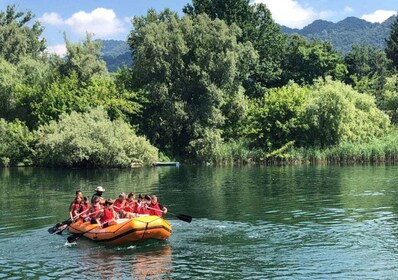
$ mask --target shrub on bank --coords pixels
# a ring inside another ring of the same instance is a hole
[[[137,136],[131,127],[126,123],[120,120],[111,121],[104,110],[100,108],[95,108],[86,113],[80,113],[62,114],[58,122],[52,121],[45,125],[39,127],[36,133],[37,134],[38,142],[36,146],[38,164],[48,166],[59,166],[100,167],[128,167],[133,162],[139,163],[143,165],[148,165],[157,160],[158,156],[158,151],[143,137]]]

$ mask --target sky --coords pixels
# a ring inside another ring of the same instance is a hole
[[[131,17],[145,15],[148,9],[152,8],[158,11],[168,8],[182,15],[182,8],[192,0],[65,0],[61,1],[55,0],[0,0],[0,10],[5,11],[7,5],[15,4],[18,11],[25,12],[29,9],[35,15],[35,19],[40,21],[45,30],[43,36],[47,42],[48,50],[62,55],[66,52],[64,41],[64,33],[71,42],[76,42],[84,39],[86,32],[92,33],[95,39],[105,39],[126,40],[129,32],[132,28]],[[317,19],[321,19],[336,22],[350,16],[354,16],[372,22],[382,22],[392,15],[397,14],[398,8],[398,0],[251,0],[252,3],[264,3],[271,12],[275,22],[293,28],[302,28]]]

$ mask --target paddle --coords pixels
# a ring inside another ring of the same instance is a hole
[[[81,215],[88,211],[90,209],[86,209],[86,210],[80,213],[74,217],[64,221],[62,223],[58,223],[54,226],[48,229],[48,231],[50,234],[54,234],[58,232],[58,231],[62,231],[61,232],[75,220],[77,218]],[[65,226],[66,224],[66,227]]]
[[[72,236],[68,236],[67,240],[69,243],[73,243],[74,242],[85,234],[93,230],[98,228],[98,227],[102,226],[102,224],[98,224],[98,225],[84,232],[71,235]]]
[[[182,214],[175,214],[171,212],[167,211],[166,215],[167,214],[170,214],[178,218],[179,219],[188,223],[191,223],[192,219],[192,217],[188,215]],[[146,208],[149,209],[153,210],[160,211],[163,213],[165,212],[163,211],[155,208],[149,207]]]

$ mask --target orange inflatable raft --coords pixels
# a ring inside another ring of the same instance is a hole
[[[69,232],[73,234],[80,234],[85,233],[82,235],[96,242],[118,245],[132,243],[148,239],[153,239],[164,240],[170,237],[172,231],[172,227],[167,221],[160,217],[156,216],[142,216],[129,219],[118,219],[118,224],[104,228],[96,224],[92,224],[89,222],[84,222],[80,219],[72,224],[68,227]]]

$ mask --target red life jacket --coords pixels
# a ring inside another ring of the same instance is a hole
[[[149,214],[152,215],[156,215],[160,217],[162,217],[162,213],[163,214],[158,204],[158,203],[153,204],[151,203],[150,207],[154,209],[151,209],[149,210]],[[157,210],[153,210],[155,209],[156,209]]]
[[[140,214],[149,214],[149,212],[146,208],[146,204],[145,206],[143,202],[142,207],[138,207],[137,205],[137,213]]]
[[[97,214],[98,216],[99,211],[101,208],[101,206],[99,205],[93,205],[94,210],[95,211],[89,214],[90,218],[96,218]]]
[[[124,201],[122,202],[121,203],[119,199],[116,199],[114,203],[114,208],[117,213],[121,213],[123,209],[122,208],[123,204],[124,206]]]
[[[80,213],[85,212],[81,215],[79,216],[82,218],[83,218],[88,216],[88,212],[87,214],[89,207],[90,209],[90,204],[86,203],[88,204],[82,203],[80,207],[79,212]]]
[[[132,205],[134,204],[127,204],[127,206],[123,209],[127,212],[131,212],[131,213],[135,211],[133,210],[137,208],[136,204]]]
[[[104,223],[109,221],[113,219],[114,219],[114,213],[112,209],[105,208],[103,214],[103,216],[101,218],[101,223]]]

